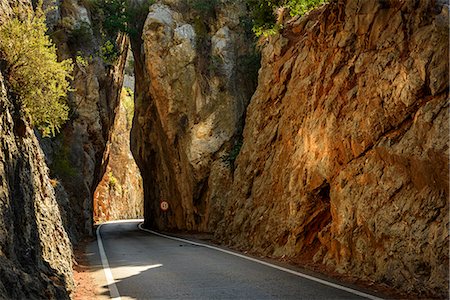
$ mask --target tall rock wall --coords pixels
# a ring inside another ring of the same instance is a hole
[[[144,184],[146,225],[163,229],[179,229],[212,231],[223,212],[222,195],[231,181],[231,171],[230,152],[238,146],[246,106],[253,91],[251,80],[247,76],[244,62],[252,58],[252,42],[242,27],[241,21],[246,12],[245,5],[240,2],[219,1],[211,10],[199,11],[187,5],[185,1],[161,1],[151,7],[143,27],[142,40],[132,43],[136,66],[136,110],[132,134],[132,149],[143,177]],[[159,210],[159,201],[169,201],[169,211],[164,213]]]
[[[418,296],[446,296],[448,292],[449,181],[448,38],[448,6],[436,1],[349,1],[334,2],[288,23],[282,33],[269,38],[263,47],[263,56],[258,88],[249,105],[244,133],[244,144],[236,162],[237,166],[223,221],[215,236],[230,245],[268,255],[321,263],[334,270],[395,287]]]
[[[117,38],[117,45],[118,59],[113,65],[102,57],[102,48],[105,42],[99,31],[99,22],[97,12],[91,10],[96,6],[85,6],[82,2],[75,0],[52,1],[48,0],[47,5],[56,4],[57,9],[47,17],[53,40],[57,44],[59,57],[63,59],[71,58],[75,62],[74,77],[72,85],[75,91],[70,95],[69,101],[71,109],[70,119],[55,139],[41,139],[41,144],[44,150],[53,177],[60,181],[69,199],[71,209],[68,213],[69,217],[66,227],[70,232],[74,241],[82,234],[91,233],[93,226],[93,203],[94,191],[106,171],[107,145],[110,138],[119,103],[120,92],[122,87],[123,75],[128,47],[128,39],[120,34]]]
[[[43,0],[44,8],[55,7],[47,12],[48,33],[57,45],[59,59],[72,59],[75,65],[72,86],[75,90],[69,95],[70,119],[55,138],[37,138],[26,120],[22,119],[13,98],[8,99],[4,81],[0,75],[0,114],[1,120],[0,175],[0,299],[66,299],[74,287],[72,275],[72,246],[69,239],[75,243],[80,235],[91,232],[93,223],[93,193],[106,168],[103,157],[108,157],[106,145],[111,135],[111,130],[116,114],[123,77],[128,41],[122,34],[116,38],[118,59],[114,62],[108,61],[103,48],[103,36],[96,30],[99,20],[89,11],[96,6],[87,7],[88,2],[73,0]],[[14,6],[30,6],[37,1],[25,0],[0,0],[0,22],[14,15]]]
[[[42,151],[32,129],[28,126],[27,121],[20,117],[15,108],[15,103],[8,98],[3,76],[0,71],[0,299],[69,299],[68,294],[74,287],[72,272],[72,247],[62,222],[59,205],[56,199],[54,189],[48,175],[48,171]]]
[[[112,136],[108,144],[108,156],[105,163],[107,164],[106,171],[94,194],[94,222],[114,220],[143,218],[143,211],[144,201],[142,177],[133,157],[130,148],[130,133],[132,125],[132,118],[134,113],[132,91],[123,89],[122,93],[120,105],[114,125],[112,128]]]

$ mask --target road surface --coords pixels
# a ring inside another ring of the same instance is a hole
[[[357,294],[307,279],[291,273],[266,265],[216,250],[210,248],[189,243],[170,239],[140,230],[138,220],[118,223],[103,224],[99,231],[104,252],[109,268],[106,273],[110,272],[112,278],[107,284],[105,280],[103,295],[108,298],[112,290],[111,298],[119,296],[123,299],[364,299],[369,295]],[[105,266],[99,263],[98,252],[90,245],[91,262],[97,261],[97,273],[104,271]]]

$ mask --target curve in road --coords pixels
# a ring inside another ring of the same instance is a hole
[[[140,230],[138,226],[143,220],[135,220],[104,223],[96,229],[99,252],[108,283],[111,298],[116,299],[365,299],[381,299],[381,298],[318,278],[237,253],[212,246],[165,235],[144,229]]]

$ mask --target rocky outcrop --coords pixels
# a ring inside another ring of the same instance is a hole
[[[53,31],[52,37],[58,48],[60,58],[64,59],[71,58],[75,61],[74,79],[72,85],[75,90],[70,97],[69,101],[71,109],[70,119],[56,138],[50,139],[42,139],[41,141],[52,176],[60,181],[69,199],[71,220],[66,225],[74,240],[81,235],[92,232],[93,224],[93,198],[94,192],[105,172],[106,168],[104,157],[108,156],[106,145],[110,138],[119,102],[128,45],[127,37],[121,35],[117,37],[118,53],[119,57],[114,64],[102,58],[101,48],[104,42],[100,33],[95,30],[99,25],[94,22],[89,8],[75,0],[65,0],[57,3],[57,8],[48,19],[49,26]]]
[[[248,74],[244,61],[252,57],[252,43],[242,28],[241,20],[247,10],[242,2],[220,2],[210,10],[198,11],[181,1],[163,1],[151,7],[143,27],[142,40],[133,43],[136,66],[136,110],[132,134],[132,149],[144,180],[146,226],[164,229],[179,229],[211,231],[223,214],[221,197],[231,180],[230,152],[238,145],[246,106],[253,90],[251,80],[245,78]],[[168,200],[170,208],[166,214],[159,211],[159,202]]]
[[[63,226],[59,208],[52,185],[57,183],[50,181],[43,154],[34,133],[29,127],[27,121],[20,117],[12,102],[8,97],[2,74],[0,73],[0,197],[0,299],[68,299],[68,294],[74,287],[72,275],[72,248],[65,230]]]
[[[122,92],[120,107],[112,130],[111,140],[108,143],[108,154],[106,171],[94,194],[94,221],[101,222],[112,220],[143,218],[143,211],[144,199],[142,181],[141,175],[132,155],[130,147],[130,133],[132,125],[132,118],[134,113],[133,104],[134,98],[131,90],[124,90]]]
[[[216,237],[233,246],[276,257],[284,256],[323,264],[334,270],[391,286],[416,295],[445,297],[448,292],[449,181],[448,50],[448,6],[431,1],[337,1],[289,22],[281,34],[271,37],[263,47],[263,57],[258,88],[248,108],[242,150],[239,155],[224,220],[220,225]]]

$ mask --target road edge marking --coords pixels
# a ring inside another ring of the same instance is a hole
[[[114,280],[105,251],[103,245],[102,239],[101,238],[100,229],[105,223],[98,225],[96,232],[97,237],[97,241],[100,257],[107,283],[110,295],[110,297],[114,300],[121,300],[121,298]]]
[[[143,223],[139,223],[138,228],[141,230],[165,238],[177,241],[194,245],[204,247],[248,260],[254,262],[277,269],[309,280],[338,289],[369,299],[374,300],[383,300],[383,299],[370,294],[365,293],[357,290],[334,283],[318,278],[303,273],[279,266],[263,261],[224,249],[209,245],[191,241],[184,239],[166,235],[142,227]]]

